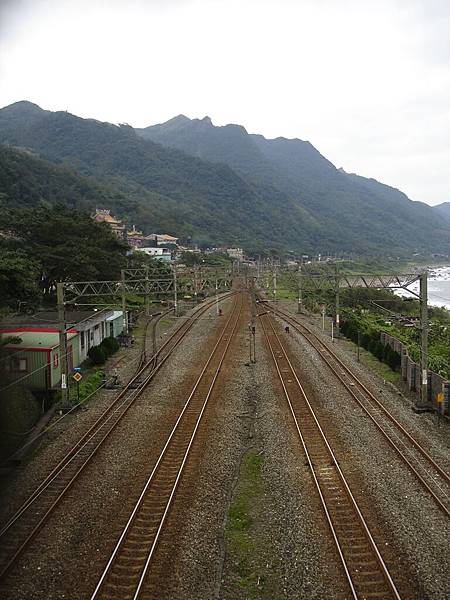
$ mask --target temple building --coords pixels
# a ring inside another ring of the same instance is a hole
[[[117,219],[111,215],[109,209],[96,209],[96,213],[92,217],[95,221],[100,222],[104,222],[108,224],[117,237],[121,238],[125,238],[125,226],[121,220]]]

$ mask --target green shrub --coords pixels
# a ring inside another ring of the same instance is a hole
[[[88,352],[88,356],[90,360],[93,365],[101,365],[105,363],[107,357],[105,353],[103,348],[100,346],[95,346],[91,348],[90,348]]]
[[[361,346],[366,349],[368,350],[370,339],[370,337],[365,333],[364,332],[361,336]]]
[[[101,342],[100,346],[103,350],[105,354],[106,357],[108,357],[115,353],[119,348],[120,346],[118,340],[113,337],[107,337]]]
[[[386,363],[389,365],[391,369],[395,371],[401,364],[401,355],[390,347],[388,347],[388,352],[386,358]]]

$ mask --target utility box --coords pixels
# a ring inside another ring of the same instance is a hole
[[[449,414],[450,410],[450,381],[444,381],[442,385],[442,392],[443,396],[441,404],[441,413],[444,415]]]

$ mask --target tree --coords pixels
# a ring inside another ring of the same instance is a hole
[[[40,291],[37,283],[40,275],[40,263],[36,260],[32,258],[22,249],[13,250],[0,246],[0,296],[2,305],[20,309],[23,302],[27,308],[33,308],[38,304],[40,297]]]
[[[125,254],[127,247],[125,243],[117,238],[106,224],[93,221],[87,213],[79,212],[62,205],[51,206],[47,204],[42,204],[35,208],[18,209],[9,211],[0,221],[0,228],[8,231],[8,239],[5,243],[9,249],[16,251],[20,247],[32,265],[39,264],[38,284],[45,296],[52,294],[58,281],[81,280],[98,280],[119,279],[120,271],[126,264]]]

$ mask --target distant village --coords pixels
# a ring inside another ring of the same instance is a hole
[[[154,233],[145,235],[133,225],[132,229],[128,230],[123,222],[119,219],[112,215],[110,209],[96,209],[93,219],[98,222],[103,222],[109,225],[114,233],[120,238],[125,240],[133,250],[142,252],[157,259],[169,262],[176,259],[184,252],[191,252],[195,253],[201,251],[196,247],[186,247],[178,244],[179,238],[168,234],[158,234]],[[216,247],[206,250],[206,252],[221,252],[226,253],[229,257],[239,261],[244,261],[244,251],[240,248]]]
[[[61,388],[60,332],[57,311],[48,311],[29,316],[21,314],[13,316],[0,324],[0,339],[6,340],[2,348],[7,354],[6,368],[12,381],[19,381],[39,398]],[[71,374],[88,358],[90,349],[99,345],[108,337],[121,339],[124,335],[124,316],[122,310],[107,309],[101,310],[66,310],[67,354],[68,370]],[[134,226],[129,231],[121,220],[112,215],[110,209],[97,209],[91,217],[98,222],[103,222],[110,226],[115,235],[127,242],[131,248],[130,252],[142,252],[156,259],[168,262],[175,261],[185,252],[201,252],[197,247],[184,247],[178,243],[179,238],[168,234],[144,234]],[[222,247],[206,250],[206,252],[222,252],[236,260],[242,261],[244,257],[243,249]]]

